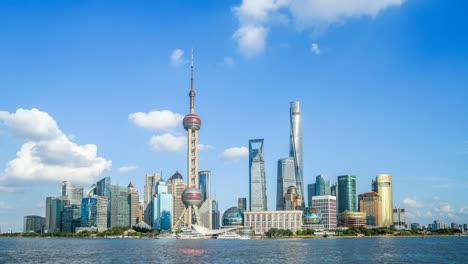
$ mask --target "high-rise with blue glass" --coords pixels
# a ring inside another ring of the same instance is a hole
[[[263,139],[254,139],[249,141],[249,207],[250,211],[266,211],[267,209],[266,182],[265,169],[265,163],[263,151]]]
[[[158,231],[167,230],[171,230],[172,228],[173,201],[173,196],[168,191],[168,187],[165,181],[161,179],[158,182],[156,186],[156,193],[153,198],[151,203],[153,215],[153,221],[152,225],[153,229]]]
[[[294,159],[291,157],[278,160],[277,169],[277,189],[276,206],[276,210],[285,210],[284,196],[290,186],[296,187],[296,186]]]
[[[356,176],[350,175],[344,175],[342,176],[338,176],[338,188],[337,192],[338,208],[338,213],[341,213],[347,211],[357,212],[357,205],[356,198],[357,200],[356,191]]]
[[[300,102],[296,101],[291,103],[290,108],[290,155],[288,155],[294,159],[296,186],[299,192],[298,195],[302,200],[302,207],[305,207],[304,200],[303,173],[303,159],[302,136],[301,111],[300,110]]]

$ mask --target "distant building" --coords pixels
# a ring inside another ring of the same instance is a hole
[[[326,196],[313,196],[312,199],[312,206],[321,212],[322,222],[321,222],[324,226],[325,229],[334,229],[337,225],[337,216],[336,199],[338,199],[334,196],[328,195],[324,195]]]
[[[337,194],[337,185],[336,183],[332,185],[331,184],[330,191],[330,195],[335,196],[336,198]]]
[[[64,181],[62,187],[62,196],[67,197],[66,199],[70,201],[69,203],[72,205],[81,205],[81,200],[83,197],[84,192],[84,188],[72,185],[70,181]]]
[[[143,211],[146,216],[144,217],[148,217],[150,215],[147,213],[145,213],[146,209],[149,205],[150,204],[156,190],[156,185],[161,178],[161,174],[157,173],[153,174],[146,174],[145,177],[145,187],[143,201]],[[150,223],[149,219],[145,218],[145,222]]]
[[[375,192],[369,192],[361,194],[358,195],[359,207],[359,212],[365,212],[367,216],[367,225],[372,226],[381,226],[381,221],[380,217],[381,213],[381,200],[379,194]]]
[[[134,187],[131,182],[130,182],[128,186],[128,190],[129,196],[128,195],[130,210],[129,214],[130,218],[130,226],[132,227],[136,225],[139,221],[139,210],[140,206],[139,199],[139,194],[137,190]]]
[[[141,203],[139,203],[138,217],[137,222],[137,223],[142,222],[143,222],[143,207]]]
[[[247,210],[247,199],[245,198],[238,198],[238,206],[240,209]]]
[[[107,230],[107,211],[108,202],[107,197],[103,196],[97,196],[93,197],[82,198],[81,212],[81,216],[80,227],[84,228],[95,228],[99,231]],[[75,229],[78,230],[78,228]],[[83,229],[81,230],[87,230]]]
[[[284,195],[285,197],[287,191],[290,186],[296,187],[295,169],[294,164],[294,158],[290,157],[288,158],[278,159],[277,170],[277,197],[276,210],[285,210],[284,199]]]
[[[376,180],[372,180],[372,187],[373,191],[378,193],[380,195],[382,207],[381,208],[381,226],[389,226],[393,224],[393,205],[392,182],[392,176],[388,174],[380,174],[376,176]]]
[[[302,224],[302,216],[303,212],[298,210],[294,210],[290,211],[283,210],[281,211],[247,211],[243,212],[244,220],[244,226],[251,228],[254,234],[262,235],[269,231],[271,228],[284,229],[291,230],[294,234],[297,230],[301,230]]]
[[[315,194],[315,195],[320,196],[326,195],[330,195],[330,182],[329,180],[327,181],[324,179],[322,175],[318,175],[317,177],[316,175]]]
[[[356,193],[356,176],[350,175],[344,175],[342,176],[338,176],[338,188],[337,192],[338,192],[337,198],[338,202],[338,213],[348,211],[357,212]]]
[[[411,230],[421,230],[422,228],[421,224],[417,223],[411,223]]]
[[[215,230],[220,229],[220,212],[218,206],[218,201],[216,200],[212,200],[212,229]]]
[[[222,218],[222,225],[223,227],[242,226],[244,225],[244,210],[237,207],[231,207],[224,212]]]
[[[290,103],[290,149],[289,156],[294,159],[295,173],[296,182],[295,187],[298,188],[298,196],[304,199],[303,174],[303,155],[302,132],[302,123],[300,105],[300,101],[295,101]],[[304,200],[302,207],[304,207]]]
[[[393,225],[396,226],[405,226],[406,224],[405,209],[403,208],[394,208],[393,211]]]
[[[107,227],[110,228],[111,210],[110,197],[111,199],[111,178],[109,177],[105,177],[96,183],[95,195],[99,196],[103,196],[107,197],[108,204],[107,209]]]
[[[115,227],[130,227],[130,204],[128,198],[129,195],[128,188],[126,187],[111,185],[111,219],[110,223],[112,228]]]
[[[316,190],[316,184],[314,183],[307,185],[307,189],[308,193],[307,192],[308,206],[311,207],[312,207],[312,198],[313,196],[317,196],[315,192]]]
[[[249,141],[249,209],[252,211],[266,211],[267,209],[266,180],[265,171],[265,162],[263,150],[263,139],[254,139]]]
[[[34,215],[27,215],[29,216],[24,216],[23,231],[24,233],[29,232],[43,233],[45,228],[45,218],[40,216]]]
[[[283,200],[284,210],[289,210],[287,211],[294,210],[302,210],[302,197],[299,196],[299,192],[297,188],[293,186],[290,186],[287,190],[285,195],[284,196]]]
[[[449,226],[445,223],[437,220],[434,220],[434,222],[428,226],[431,231],[436,231],[442,229],[447,229],[448,227]]]
[[[172,221],[171,226],[174,226],[181,215],[185,207],[181,199],[182,193],[186,188],[186,184],[183,179],[182,175],[177,171],[167,180],[168,192],[172,195],[173,199],[173,208]]]
[[[212,229],[212,212],[211,189],[211,171],[207,170],[202,171],[198,172],[199,184],[199,189],[201,193],[202,197],[202,203],[199,207],[199,214],[200,220],[203,226],[207,228]]]
[[[366,213],[362,212],[358,212],[346,211],[345,212],[339,213],[337,217],[338,219],[338,225],[342,227],[354,228],[358,227],[362,227],[366,226],[367,217],[366,219]]]
[[[46,219],[45,228],[47,233],[60,232],[61,230],[61,213],[64,206],[69,205],[69,200],[65,199],[68,197],[47,197],[46,200]]]
[[[151,203],[153,215],[153,220],[152,225],[153,229],[157,231],[170,230],[172,229],[172,225],[173,203],[173,199],[172,195],[168,193],[168,188],[164,180],[160,179],[157,184],[156,189],[156,194],[154,195],[152,203]]]
[[[61,213],[61,232],[68,232],[73,233],[76,231],[76,227],[80,227],[81,209],[81,205],[69,204],[71,205],[64,206],[64,207]]]

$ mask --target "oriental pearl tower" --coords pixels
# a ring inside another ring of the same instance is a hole
[[[175,230],[179,225],[182,222],[190,228],[193,223],[201,226],[201,223],[198,209],[202,201],[202,195],[199,189],[198,168],[198,131],[201,126],[201,119],[195,112],[194,106],[195,100],[195,94],[193,72],[194,67],[193,60],[193,49],[192,49],[191,72],[191,86],[189,94],[190,100],[190,112],[184,117],[183,122],[184,129],[188,131],[187,140],[187,189],[182,193],[181,198],[185,206],[185,208],[174,227]],[[194,215],[195,219],[191,219]]]

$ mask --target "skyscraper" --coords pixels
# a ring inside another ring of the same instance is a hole
[[[356,177],[352,175],[344,175],[342,176],[338,176],[338,198],[337,196],[338,204],[338,213],[346,211],[350,211],[355,212],[357,211],[356,194]]]
[[[63,207],[69,204],[69,201],[65,199],[67,198],[65,197],[47,197],[46,200],[46,222],[45,224],[46,232],[50,233],[55,232],[60,232],[61,230],[61,214]]]
[[[61,214],[61,232],[69,232],[74,233],[76,228],[76,227],[80,226],[81,210],[81,205],[69,204],[71,205],[64,206],[64,207]]]
[[[128,186],[128,191],[129,195],[128,200],[129,198],[130,212],[130,225],[131,227],[135,226],[138,222],[139,208],[140,204],[139,203],[139,196],[138,192],[134,187],[131,182],[130,182]]]
[[[266,182],[265,169],[265,163],[263,151],[263,139],[254,139],[249,141],[249,207],[250,211],[266,211],[267,209]]]
[[[184,117],[183,122],[184,129],[187,130],[187,188],[182,194],[182,200],[185,206],[185,208],[174,227],[175,230],[181,222],[190,227],[194,221],[197,225],[201,225],[199,214],[199,207],[202,201],[202,196],[199,188],[198,165],[198,132],[201,127],[201,119],[195,112],[195,93],[193,73],[194,66],[193,55],[193,49],[192,52],[191,75],[191,86],[189,94],[190,100],[190,112]]]
[[[168,193],[168,188],[164,180],[160,179],[157,184],[156,189],[156,193],[153,198],[152,203],[153,221],[152,225],[153,229],[158,231],[167,230],[171,230],[172,227],[171,222],[172,224],[173,204],[173,199],[172,195]]]
[[[40,216],[34,215],[27,215],[29,216],[24,216],[23,228],[23,232],[30,232],[43,233],[45,226],[45,218]]]
[[[381,198],[381,226],[389,226],[393,224],[393,206],[392,183],[392,176],[388,174],[380,174],[376,176],[376,180],[372,180],[372,187],[373,191],[378,193]]]
[[[83,197],[84,192],[84,188],[72,185],[70,181],[64,181],[62,187],[62,196],[68,197],[66,199],[70,201],[70,204],[75,205],[81,205],[81,200]]]
[[[238,208],[240,209],[247,210],[247,199],[245,198],[238,198]]]
[[[92,197],[82,198],[81,213],[81,220],[80,227],[96,227],[99,231],[103,231],[107,229],[107,211],[108,201],[107,197],[103,196],[96,196]]]
[[[157,173],[153,173],[155,174],[146,174],[145,177],[144,196],[144,204],[143,206],[145,211],[146,209],[146,208],[150,203],[154,194],[155,194],[155,188],[157,184],[161,177],[161,174]]]
[[[130,227],[130,206],[128,198],[129,195],[127,187],[118,186],[114,185],[111,185],[111,227]]]
[[[179,216],[180,217],[183,212],[185,208],[185,207],[181,199],[182,194],[183,192],[186,188],[186,184],[183,179],[182,175],[177,171],[167,180],[168,192],[172,195],[173,199],[173,206],[172,225],[173,227],[176,223]]]
[[[108,205],[107,206],[107,227],[110,228],[111,210],[111,203],[110,205],[111,199],[111,178],[109,177],[105,177],[96,183],[95,195],[99,196],[103,196],[107,197],[107,201]]]
[[[277,166],[277,189],[276,206],[276,210],[285,210],[284,197],[289,187],[296,187],[295,169],[294,164],[294,160],[291,156],[287,158],[279,159]]]
[[[337,185],[335,182],[332,186],[331,184],[330,191],[330,195],[335,196],[336,198],[337,194]]]
[[[405,208],[394,208],[393,211],[393,225],[398,227],[399,228],[406,226]]]
[[[367,215],[367,225],[374,226],[381,226],[381,199],[378,193],[374,192],[369,192],[361,194],[358,195],[359,207],[359,211],[361,212],[365,212]]]
[[[202,195],[202,203],[204,203],[211,195],[211,171],[207,170],[203,170],[198,173],[199,177],[199,189]]]
[[[308,184],[307,187],[307,191],[308,191],[307,195],[308,201],[308,206],[311,207],[312,207],[312,197],[315,196],[316,196],[316,184],[314,183],[310,184]]]
[[[317,209],[321,212],[322,216],[322,224],[324,225],[325,229],[332,229],[336,227],[337,226],[336,199],[338,199],[334,196],[328,195],[324,195],[326,196],[313,196],[312,199],[312,203],[313,207]]]
[[[298,195],[303,199],[303,203],[302,207],[304,207],[304,199],[303,176],[303,159],[302,136],[302,128],[300,106],[300,102],[296,101],[290,103],[290,157],[293,157],[294,160],[295,170],[296,186],[299,191]]]
[[[213,201],[212,199],[212,229],[216,230],[219,229],[220,229],[220,212],[218,206],[218,202],[215,198]],[[242,199],[241,197],[240,199]],[[244,197],[243,199],[245,199]]]
[[[322,175],[318,175],[317,177],[316,175],[316,182],[315,187],[316,191],[315,192],[317,196],[328,195],[330,195],[330,181],[325,181],[325,180]]]

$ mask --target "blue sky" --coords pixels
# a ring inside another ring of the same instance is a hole
[[[130,180],[143,196],[144,173],[161,172],[165,179],[178,170],[186,177],[184,135],[180,117],[188,112],[188,98],[191,48],[195,48],[195,66],[196,110],[203,122],[199,138],[205,149],[200,152],[200,169],[211,169],[214,189],[222,211],[237,204],[237,197],[248,197],[248,162],[244,148],[252,138],[265,138],[268,207],[274,210],[277,160],[289,154],[289,102],[299,100],[302,105],[304,152],[304,182],[311,183],[319,173],[334,183],[339,174],[357,175],[358,194],[369,191],[371,180],[379,173],[393,174],[394,205],[407,208],[409,222],[431,223],[435,218],[447,222],[468,223],[468,201],[466,197],[468,170],[468,18],[464,15],[467,5],[462,1],[411,0],[347,1],[288,0],[284,1],[263,0],[259,1],[205,1],[201,4],[191,1],[1,1],[0,9],[0,228],[21,230],[23,216],[27,214],[44,215],[45,196],[58,196],[62,179],[67,179],[86,188],[97,179],[110,175],[114,184],[127,185]]]

